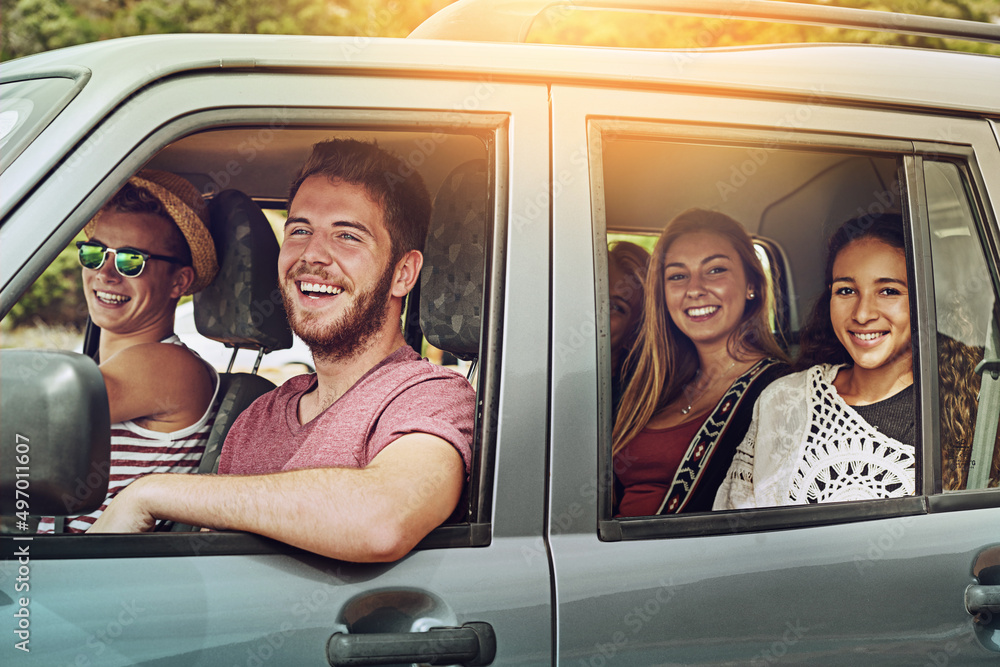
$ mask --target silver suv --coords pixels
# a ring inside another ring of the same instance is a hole
[[[313,143],[333,135],[376,139],[420,171],[436,199],[429,265],[404,326],[415,345],[423,338],[473,363],[480,408],[465,521],[443,525],[399,563],[370,565],[333,561],[250,534],[182,532],[130,535],[32,535],[28,518],[102,498],[107,469],[107,401],[92,362],[81,354],[3,351],[1,508],[14,532],[2,535],[0,664],[83,665],[564,664],[578,666],[688,664],[996,664],[1000,657],[1000,488],[990,488],[987,468],[1000,418],[1000,59],[991,56],[883,46],[813,44],[703,50],[631,50],[518,43],[548,2],[462,0],[434,17],[407,39],[178,35],[111,40],[5,62],[0,79],[0,313],[5,314],[128,176],[144,166],[183,174],[213,200],[234,189],[270,214],[281,215],[291,175]],[[654,237],[672,215],[693,206],[722,210],[748,227],[772,275],[774,328],[792,345],[822,281],[823,241],[838,224],[863,212],[900,211],[908,226],[918,418],[917,495],[907,498],[631,519],[612,517],[608,241]],[[760,17],[1000,42],[1000,26],[778,3],[693,3],[619,2],[618,8],[714,13],[720,20]],[[967,422],[982,453],[962,489],[942,491],[940,446],[948,379],[938,370],[939,333],[981,349],[979,412]],[[242,306],[249,321],[269,319],[275,305],[265,289]],[[248,285],[267,268],[224,274],[223,282]]]

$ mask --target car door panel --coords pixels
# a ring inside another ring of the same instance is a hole
[[[673,141],[706,146],[726,144],[760,150],[760,161],[729,164],[706,189],[724,202],[727,188],[754,188],[753,172],[780,149],[867,147],[882,154],[913,152],[912,141],[941,142],[944,127],[949,141],[973,147],[979,174],[996,173],[997,151],[987,123],[964,119],[928,119],[889,111],[855,110],[807,99],[782,103],[717,96],[615,91],[600,95],[584,89],[556,87],[553,91],[554,173],[570,169],[579,156],[572,151],[584,146],[592,169],[588,179],[578,171],[554,206],[553,346],[575,337],[575,354],[553,355],[552,476],[549,534],[555,571],[560,663],[598,667],[608,664],[770,664],[776,662],[842,664],[871,661],[881,664],[984,664],[996,661],[997,651],[965,607],[965,588],[974,583],[973,562],[1000,542],[1000,496],[993,492],[979,509],[929,514],[919,502],[894,507],[877,500],[856,505],[853,518],[799,508],[717,515],[699,523],[697,517],[609,521],[610,491],[603,476],[612,422],[599,389],[607,372],[599,342],[606,333],[596,306],[602,297],[580,299],[579,287],[607,281],[597,248],[604,240],[606,186],[603,143],[633,137],[638,141]],[[646,538],[621,539],[629,522],[651,527]],[[925,207],[911,188],[902,187],[902,202],[912,212]],[[750,525],[759,517],[775,519],[779,529]],[[930,371],[922,370],[921,389],[931,396]],[[592,233],[580,233],[585,218],[595,221]],[[923,342],[926,357],[933,355],[932,337]],[[923,214],[914,212],[914,225],[920,229]],[[657,121],[669,126],[658,137]],[[671,538],[670,520],[680,528]],[[672,214],[664,207],[663,225]]]
[[[537,288],[548,267],[548,227],[543,223],[508,228],[507,212],[532,198],[548,176],[547,92],[544,86],[489,84],[476,80],[433,80],[271,75],[191,76],[164,82],[133,97],[125,108],[91,131],[94,138],[33,190],[2,226],[4,302],[17,300],[27,270],[39,272],[124,179],[164,146],[186,134],[208,128],[259,124],[276,132],[291,126],[345,128],[411,127],[415,129],[490,133],[495,163],[490,181],[497,238],[490,264],[488,357],[498,363],[481,374],[485,441],[480,443],[489,492],[479,526],[458,527],[479,546],[431,542],[394,564],[350,564],[249,537],[189,534],[110,536],[73,535],[0,538],[5,555],[0,578],[10,581],[18,575],[17,549],[30,552],[31,652],[23,652],[7,641],[0,650],[0,663],[25,665],[236,664],[327,664],[326,642],[334,632],[367,633],[416,632],[474,622],[489,623],[498,638],[497,662],[519,664],[548,663],[551,655],[550,565],[547,557],[534,557],[543,534],[545,450],[546,320],[532,315],[547,310],[548,291]],[[8,614],[8,635],[19,621]],[[510,329],[504,323],[513,319],[526,324]],[[507,131],[515,120],[520,130],[516,136]],[[503,294],[524,294],[524,298],[504,300]],[[279,118],[281,126],[268,126],[267,118]],[[14,609],[16,600],[4,599],[5,608]]]

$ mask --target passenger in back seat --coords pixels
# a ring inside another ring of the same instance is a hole
[[[902,497],[915,494],[916,440],[910,307],[904,224],[899,214],[886,213],[852,219],[843,224],[829,240],[825,277],[826,285],[802,334],[801,371],[779,379],[763,391],[754,408],[753,421],[718,492],[714,509],[734,509]]]
[[[626,241],[617,241],[610,246],[608,255],[609,285],[609,345],[611,349],[612,387],[612,411],[616,413],[630,374],[626,361],[636,341],[641,323],[644,294],[643,282],[648,268],[649,253],[639,245]]]
[[[667,223],[654,248],[646,275],[644,313],[637,342],[627,361],[631,372],[614,425],[612,451],[616,484],[616,516],[626,517],[710,511],[717,490],[748,427],[754,402],[764,387],[787,372],[784,355],[771,333],[767,315],[770,310],[766,276],[748,233],[736,220],[716,211],[689,208]]]
[[[78,243],[85,298],[92,321],[101,329],[99,359],[109,398],[111,425],[111,453],[108,495],[99,509],[87,515],[65,518],[65,532],[85,532],[121,490],[145,474],[157,472],[190,472],[196,470],[214,421],[219,377],[213,368],[184,346],[173,331],[175,309],[181,296],[197,292],[209,284],[218,270],[215,248],[208,227],[208,211],[199,191],[184,178],[165,172],[145,169],[132,177],[85,227],[86,240]],[[56,523],[50,516],[39,523],[39,533],[54,532]]]
[[[157,475],[146,477],[119,496],[94,526],[92,532],[132,532],[149,530],[157,518],[213,528],[251,531],[331,557],[355,561],[393,561],[408,553],[425,535],[456,512],[470,464],[476,394],[463,376],[424,361],[405,343],[400,325],[403,300],[419,278],[431,204],[419,173],[373,144],[346,140],[319,143],[290,188],[289,211],[277,272],[292,329],[311,346],[317,373],[295,377],[251,405],[234,424],[221,453],[219,475]]]

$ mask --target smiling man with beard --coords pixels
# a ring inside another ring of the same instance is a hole
[[[355,561],[393,561],[408,553],[423,537],[455,512],[469,468],[476,393],[462,376],[423,360],[406,343],[400,330],[403,301],[419,277],[431,203],[421,178],[396,157],[371,144],[346,139],[319,143],[291,186],[289,210],[278,266],[282,295],[292,328],[312,349],[317,373],[295,377],[249,406],[232,427],[220,456],[219,475],[151,475],[133,484],[112,503],[90,532],[135,532],[148,530],[161,518],[212,528],[254,532],[331,557]]]

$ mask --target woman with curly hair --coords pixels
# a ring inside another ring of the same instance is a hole
[[[826,286],[801,337],[802,353],[798,366],[807,368],[775,382],[762,393],[754,409],[753,422],[717,495],[715,509],[725,509],[828,502],[911,495],[915,485],[915,442],[911,326],[903,221],[899,215],[885,214],[849,220],[830,239],[826,270]]]
[[[613,431],[613,459],[618,491],[616,516],[638,516],[710,510],[716,491],[749,424],[752,407],[761,388],[787,371],[784,355],[770,331],[766,276],[748,234],[740,224],[721,213],[691,208],[668,222],[654,249],[646,279],[644,312],[637,342],[626,363],[634,369],[623,396]]]

